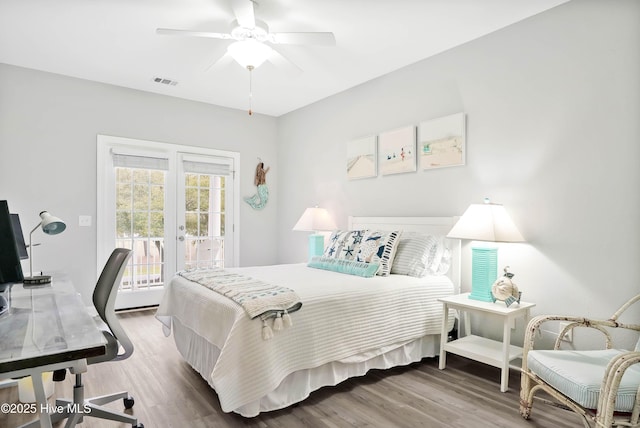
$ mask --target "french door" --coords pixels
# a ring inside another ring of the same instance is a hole
[[[227,242],[227,228],[233,235],[233,223],[228,224],[228,219],[233,213],[233,206],[228,205],[231,192],[227,188],[232,180],[231,172],[233,165],[230,158],[212,158],[208,156],[197,156],[187,153],[180,153],[178,162],[177,223],[177,270],[201,268],[222,267],[233,259],[233,244]]]
[[[114,247],[131,248],[133,255],[122,278],[115,308],[129,308],[155,305],[160,302],[166,282],[178,271],[186,269],[235,266],[238,258],[238,244],[237,223],[238,209],[237,184],[234,178],[239,159],[238,153],[205,149],[98,135],[98,213],[97,217],[98,237],[98,269],[100,270]]]

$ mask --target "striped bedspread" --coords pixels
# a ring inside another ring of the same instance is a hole
[[[259,339],[261,326],[250,319],[241,307],[229,299],[179,276],[175,277],[167,286],[156,317],[169,328],[173,316],[187,327],[221,350],[210,378],[225,412],[235,411],[274,390],[288,374],[332,362],[356,362],[360,354],[379,355],[423,336],[441,333],[442,305],[436,298],[453,294],[453,285],[447,277],[414,278],[402,275],[367,278],[310,268],[303,264],[228,269],[269,283],[278,284],[294,290],[304,303],[304,309],[290,315],[295,327],[283,334],[277,334],[270,340]]]

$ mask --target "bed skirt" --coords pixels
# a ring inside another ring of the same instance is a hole
[[[370,369],[387,369],[392,367],[406,365],[419,361],[423,358],[436,356],[439,352],[440,335],[430,335],[402,344],[391,345],[382,349],[357,355],[341,361],[331,362],[314,368],[297,371],[287,376],[276,389],[257,400],[240,406],[232,411],[246,417],[253,417],[262,412],[272,411],[288,407],[305,399],[314,391],[326,386],[334,386],[349,378],[365,375]],[[210,377],[220,352],[218,348],[180,323],[175,317],[172,317],[173,336],[178,350],[184,359],[213,387]]]

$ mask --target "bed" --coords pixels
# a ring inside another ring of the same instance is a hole
[[[443,307],[436,299],[459,292],[460,268],[460,241],[443,238],[456,221],[454,217],[350,217],[348,230],[400,231],[394,255],[399,265],[387,265],[389,275],[368,277],[309,267],[306,263],[270,266],[225,269],[225,273],[253,278],[293,290],[302,302],[301,309],[286,314],[292,325],[286,329],[275,328],[276,319],[251,319],[239,304],[217,292],[177,274],[167,285],[165,294],[156,314],[167,335],[172,333],[178,350],[183,357],[209,384],[216,392],[223,411],[253,417],[262,412],[280,409],[303,400],[312,392],[325,386],[335,385],[349,378],[363,375],[371,369],[383,369],[412,363],[438,354]],[[439,252],[430,247],[431,255],[437,253],[441,272],[424,276],[405,273],[409,243],[420,242],[426,237],[437,237]],[[272,323],[275,331],[267,337],[264,332]]]

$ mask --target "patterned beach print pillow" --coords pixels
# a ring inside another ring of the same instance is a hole
[[[344,231],[338,230],[333,232],[329,240],[329,243],[324,252],[323,256],[337,259],[350,260],[356,260],[358,250],[366,231],[364,230]]]
[[[380,268],[376,275],[387,276],[390,274],[391,268],[399,242],[401,231],[373,231],[367,230],[364,235],[360,244],[356,260],[360,262],[380,263]]]

